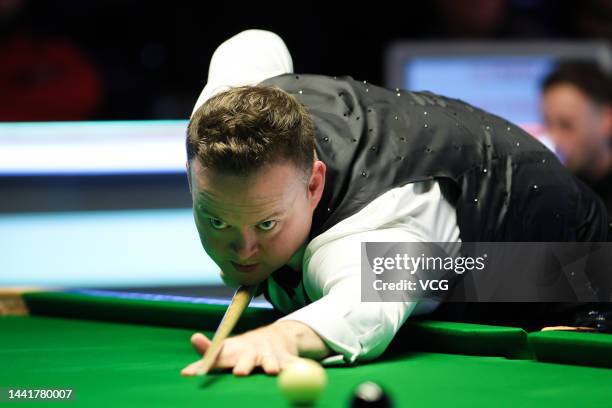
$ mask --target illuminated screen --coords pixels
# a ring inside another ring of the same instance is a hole
[[[545,56],[516,57],[510,56],[502,57],[422,57],[408,62],[404,69],[404,87],[411,90],[425,90],[462,99],[471,104],[521,125],[532,125],[541,122],[539,110],[539,87],[542,80],[554,67],[555,59]]]
[[[612,53],[608,44],[601,41],[531,41],[426,41],[422,42],[406,41],[397,41],[390,44],[385,53],[385,86],[392,88],[401,88],[413,91],[429,91],[449,97],[460,99],[484,110],[502,117],[520,126],[554,151],[553,143],[546,134],[540,110],[540,88],[542,80],[553,70],[558,63],[567,60],[581,60],[595,62],[605,70],[612,70]]]
[[[0,123],[0,176],[41,175],[91,175],[184,173],[186,156],[185,151],[185,135],[188,121],[182,120],[174,121],[132,121],[76,122]]]
[[[187,120],[173,121],[133,121],[0,123],[0,286],[13,286],[106,287],[221,284],[218,268],[202,248],[192,214],[192,203],[186,176],[185,135]]]

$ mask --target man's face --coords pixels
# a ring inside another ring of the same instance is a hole
[[[225,174],[202,167],[198,160],[193,160],[188,168],[195,221],[203,248],[221,269],[224,281],[232,286],[257,284],[268,278],[270,274],[286,263],[301,268],[301,251],[310,231],[313,213],[321,197],[325,179],[325,165],[317,160],[307,186],[298,170],[292,164],[276,164],[246,177]],[[256,265],[250,268],[240,268],[237,264]]]
[[[609,112],[593,103],[581,90],[570,84],[560,84],[551,87],[543,94],[542,103],[542,110],[548,131],[555,144],[565,157],[565,163],[571,170],[579,172],[589,172],[591,167],[601,160],[602,155],[608,154],[610,127]]]

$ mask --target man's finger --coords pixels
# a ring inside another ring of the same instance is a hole
[[[195,362],[190,364],[189,365],[182,369],[181,374],[183,376],[194,376],[197,374],[199,367],[201,364],[201,360],[199,360]]]
[[[191,336],[191,343],[194,349],[198,355],[203,355],[208,348],[209,348],[212,343],[204,334],[200,333],[196,333]]]
[[[262,352],[261,359],[261,365],[266,374],[273,375],[277,375],[280,371],[280,364],[276,355],[270,351]]]
[[[257,357],[255,353],[250,351],[245,351],[240,357],[233,369],[233,374],[237,376],[245,376],[249,375],[252,371],[256,364],[256,357]]]

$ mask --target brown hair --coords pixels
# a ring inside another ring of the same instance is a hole
[[[594,62],[577,60],[568,60],[556,66],[558,67],[544,79],[542,83],[542,91],[546,92],[552,87],[561,84],[570,84],[576,87],[586,94],[593,102],[602,105],[608,105],[612,104],[612,79],[609,74]]]
[[[231,88],[208,99],[193,115],[188,126],[186,145],[189,164],[195,157],[203,167],[242,176],[251,174],[269,165],[277,163],[292,163],[299,169],[308,181],[314,160],[314,127],[311,116],[306,107],[293,96],[277,87],[263,86],[244,86]]]

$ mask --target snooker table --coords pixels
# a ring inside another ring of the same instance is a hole
[[[278,391],[275,378],[259,371],[248,377],[238,378],[227,372],[213,374],[205,378],[179,376],[180,369],[197,358],[188,340],[195,329],[213,334],[228,304],[225,300],[93,290],[72,290],[26,293],[9,301],[20,303],[16,313],[0,317],[0,386],[4,394],[0,399],[0,406],[109,407],[289,407],[288,403]],[[327,367],[328,385],[317,405],[321,407],[347,407],[353,388],[362,381],[370,380],[378,382],[389,391],[397,407],[595,407],[612,406],[612,336],[598,333],[560,332],[527,332],[519,328],[411,319],[405,324],[383,356],[374,362],[352,366]],[[74,390],[71,401],[6,401],[6,387],[17,388],[66,388]],[[250,306],[242,317],[235,331],[241,331],[274,321],[278,316],[268,305],[261,303]]]

